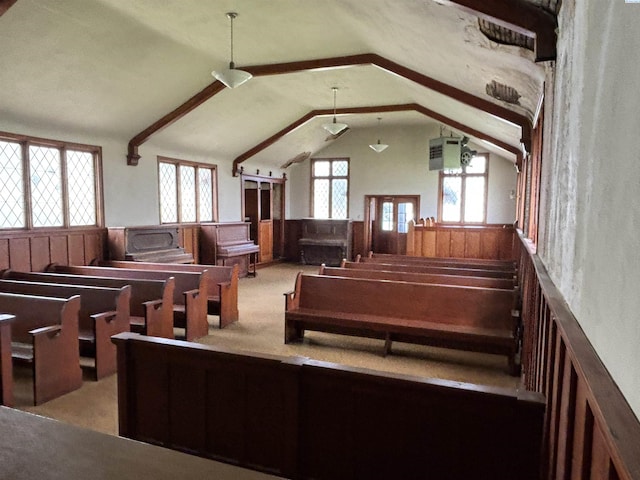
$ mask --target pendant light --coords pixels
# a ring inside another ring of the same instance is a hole
[[[336,95],[338,88],[336,87],[332,87],[334,100],[334,107],[333,122],[329,123],[323,125],[323,128],[333,135],[336,135],[349,126],[344,123],[337,122],[336,117]]]
[[[369,147],[375,151],[375,152],[380,153],[386,149],[387,147],[388,149],[388,144],[382,144],[379,138],[376,144],[370,144]],[[377,117],[378,122],[378,126],[380,125],[381,117]]]
[[[230,54],[231,60],[229,64],[229,69],[218,71],[213,71],[211,75],[229,88],[235,88],[243,84],[253,77],[251,73],[241,70],[235,68],[235,64],[233,58],[233,20],[239,15],[235,12],[229,12],[225,15],[230,19]]]

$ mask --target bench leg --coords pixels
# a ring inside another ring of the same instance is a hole
[[[285,320],[285,340],[284,338],[285,344],[290,343],[294,341],[301,341],[304,336],[304,329],[297,324],[297,322]]]
[[[384,352],[384,357],[391,353],[392,342],[390,334],[387,331],[385,339]]]

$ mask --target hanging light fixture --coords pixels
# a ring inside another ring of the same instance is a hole
[[[324,126],[322,127],[333,135],[336,135],[349,126],[344,123],[337,122],[336,117],[336,95],[338,88],[336,87],[332,87],[334,100],[334,105],[333,122],[322,125]]]
[[[229,64],[229,69],[218,71],[213,71],[211,75],[229,88],[236,88],[252,78],[252,74],[248,72],[235,68],[235,64],[233,58],[233,20],[239,15],[235,12],[229,12],[225,15],[230,19],[230,54],[231,60]]]
[[[369,147],[375,151],[375,152],[380,153],[390,146],[387,144],[382,144],[379,138],[376,144],[370,144]],[[378,122],[378,126],[380,125],[381,117],[377,117]]]

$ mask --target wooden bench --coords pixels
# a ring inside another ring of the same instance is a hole
[[[513,272],[517,269],[514,261],[510,260],[481,259],[473,258],[441,257],[432,257],[416,256],[393,254],[383,254],[371,252],[365,257],[381,263],[414,263],[438,266],[458,267],[469,268],[479,268],[484,269],[509,271]]]
[[[113,288],[120,288],[131,285],[130,308],[130,326],[132,331],[146,335],[167,338],[174,338],[173,325],[173,298],[175,287],[175,280],[171,278],[165,280],[129,279],[98,277],[87,275],[35,272],[21,272],[10,270],[6,270],[2,272],[1,278],[5,279],[52,283],[95,286]]]
[[[13,377],[12,368],[11,345],[11,329],[10,325],[15,319],[15,315],[0,313],[0,405],[13,406]]]
[[[343,260],[340,266],[344,268],[355,268],[373,270],[402,271],[418,273],[471,276],[510,279],[517,279],[514,272],[464,267],[447,267],[439,265],[431,265],[404,263],[406,264],[396,263],[384,263],[376,262],[371,259],[361,258],[360,261],[354,262]]]
[[[164,280],[173,277],[175,281],[175,288],[173,294],[173,321],[174,327],[185,329],[185,339],[189,341],[208,335],[207,306],[207,289],[208,279],[205,273],[198,273],[175,271],[162,271],[93,266],[67,266],[52,264],[47,267],[47,271],[59,273],[87,275],[114,278]]]
[[[205,273],[208,278],[207,289],[207,315],[219,315],[219,328],[223,328],[239,319],[238,303],[238,280],[239,274],[237,265],[227,266],[192,264],[176,264],[122,261],[100,261],[98,266],[152,270],[177,271]]]
[[[513,310],[516,294],[515,290],[509,290],[364,279],[324,276],[299,273],[297,277],[294,291],[286,293],[285,326],[285,343],[303,339],[305,329],[350,335],[385,339],[384,354],[390,353],[392,340],[504,355],[508,358],[510,373],[517,374],[516,356],[519,344],[518,333],[518,312]]]
[[[403,281],[419,283],[470,286],[488,288],[511,289],[516,287],[514,279],[495,278],[487,277],[463,276],[463,275],[420,273],[402,271],[365,269],[336,267],[329,267],[322,265],[319,270],[319,275],[338,276],[356,278],[366,278],[382,280]]]
[[[0,292],[62,298],[67,298],[78,295],[82,298],[78,318],[79,338],[79,351],[81,356],[94,358],[94,372],[97,380],[115,373],[117,369],[115,348],[110,339],[113,335],[130,330],[129,316],[131,289],[129,285],[118,288],[112,288],[89,286],[9,280],[0,280]]]
[[[80,308],[80,296],[75,296],[65,299],[27,295],[0,293],[0,311],[15,315],[15,319],[12,323],[12,355],[14,363],[31,365],[33,384],[33,405],[38,405],[79,388],[82,384],[82,372],[80,367],[78,341],[78,315]]]
[[[541,476],[540,456],[544,423],[545,402],[542,395],[524,391],[374,371],[298,357],[286,357],[239,351],[233,349],[122,333],[112,338],[118,347],[119,368],[118,391],[120,435],[245,467],[269,472],[286,478],[328,480],[355,478],[372,480],[433,478],[451,480],[494,479],[540,480]]]

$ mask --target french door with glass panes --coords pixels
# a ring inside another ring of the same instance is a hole
[[[369,223],[371,230],[371,250],[377,253],[406,254],[406,240],[409,222],[418,216],[419,196],[411,196],[368,196],[370,217]]]

